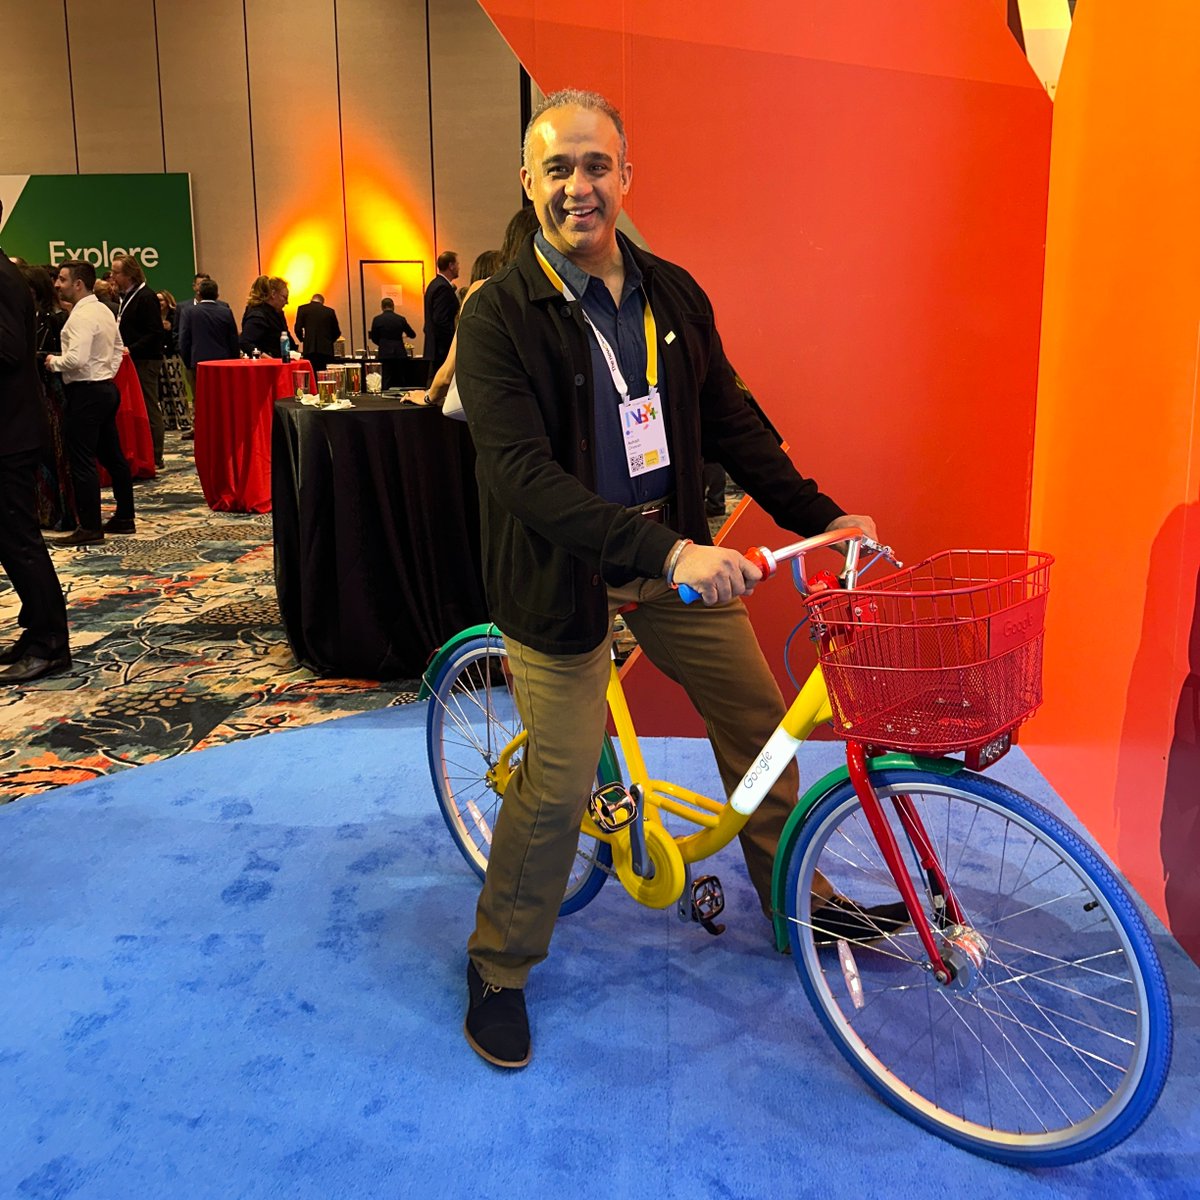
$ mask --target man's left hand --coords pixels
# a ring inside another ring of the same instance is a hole
[[[837,518],[828,525],[826,532],[842,529],[859,528],[866,536],[874,541],[879,541],[875,519],[869,515],[847,514],[841,517]]]

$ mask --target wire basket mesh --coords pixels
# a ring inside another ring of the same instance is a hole
[[[1042,699],[1042,652],[1051,555],[1027,550],[948,550],[860,589],[820,591],[808,597],[822,670],[830,695],[837,735],[874,746],[918,752],[946,753],[981,745],[1016,727],[1036,710]]]

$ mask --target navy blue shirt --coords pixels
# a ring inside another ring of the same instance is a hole
[[[534,238],[537,247],[582,305],[587,315],[612,346],[632,399],[647,395],[647,353],[641,271],[619,238],[625,273],[620,305],[616,305],[605,283],[576,266],[550,244],[539,229]],[[587,331],[591,355],[594,399],[593,441],[597,495],[630,508],[665,497],[674,490],[674,469],[670,465],[630,478],[620,415],[621,398],[592,328]],[[658,386],[664,425],[667,421],[665,403],[666,386],[660,353]]]

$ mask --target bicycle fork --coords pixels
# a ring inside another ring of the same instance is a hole
[[[849,741],[846,746],[849,775],[870,827],[923,946],[935,979],[941,984],[948,985],[954,981],[958,970],[944,959],[906,866],[894,833],[870,780],[865,749],[861,743]],[[921,819],[908,796],[898,796],[893,801],[894,808],[928,882],[940,930],[965,925],[964,916]]]

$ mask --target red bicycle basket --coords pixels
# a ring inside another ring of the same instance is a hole
[[[854,591],[825,590],[807,597],[838,736],[875,746],[912,751],[946,753],[986,743],[1021,724],[1042,702],[1042,652],[1051,555],[1027,550],[949,550]]]

